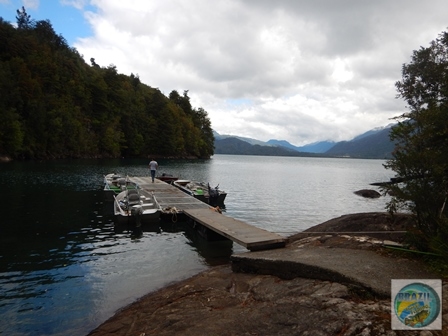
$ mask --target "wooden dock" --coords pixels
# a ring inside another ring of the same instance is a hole
[[[210,229],[228,238],[252,251],[269,249],[283,247],[285,246],[285,239],[277,234],[267,231],[219,213],[210,209],[185,209],[184,211],[186,214],[197,222]]]
[[[183,192],[176,187],[157,179],[156,178],[153,184],[150,177],[129,177],[130,181],[137,183],[142,190],[146,192],[153,192],[162,209],[169,213],[176,211],[178,214],[182,214],[185,209],[210,209],[209,205]]]
[[[137,183],[145,192],[153,192],[162,209],[164,214],[184,214],[188,216],[196,222],[213,231],[239,244],[252,251],[284,247],[287,239],[279,235],[248,224],[244,222],[219,213],[215,211],[207,204],[185,193],[173,186],[157,179],[153,183],[150,177],[130,177],[130,180]]]

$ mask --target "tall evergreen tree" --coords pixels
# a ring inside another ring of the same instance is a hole
[[[28,15],[24,6],[23,5],[20,11],[20,9],[16,11],[17,13],[16,19],[17,21],[18,29],[29,29],[33,28],[33,20],[32,20],[30,15]]]
[[[448,193],[448,33],[442,32],[437,39],[431,42],[429,47],[414,51],[410,63],[402,66],[402,80],[396,83],[399,96],[407,102],[409,110],[396,118],[399,122],[397,126],[392,129],[391,139],[397,143],[392,159],[387,162],[386,167],[396,172],[402,183],[391,185],[387,187],[393,196],[389,204],[389,208],[392,212],[403,208],[412,212],[415,216],[418,228],[414,242],[420,249],[431,250],[444,254],[448,259],[448,214],[446,205]]]

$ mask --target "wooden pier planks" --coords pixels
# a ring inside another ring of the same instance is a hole
[[[279,235],[248,224],[239,220],[237,220],[219,213],[210,209],[184,209],[185,214],[186,214],[197,222],[218,233],[228,238],[252,251],[284,247],[287,239]]]
[[[150,177],[130,177],[130,180],[137,183],[146,192],[153,192],[162,209],[169,208],[176,208],[177,212],[184,213],[197,222],[206,227],[252,251],[284,247],[287,239],[279,235],[248,224],[212,210],[209,205],[185,193],[173,186],[157,179],[153,183]]]
[[[171,208],[169,209],[175,208],[178,213],[182,213],[184,209],[191,208],[200,208],[207,209],[210,207],[201,201],[183,192],[176,187],[157,179],[156,178],[153,184],[150,177],[130,177],[130,180],[137,183],[140,187],[140,188],[146,192],[153,192],[157,201],[160,205],[162,209]]]

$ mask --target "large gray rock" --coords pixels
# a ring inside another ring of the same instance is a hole
[[[367,189],[364,189],[353,192],[356,193],[354,194],[367,198],[378,198],[382,195],[380,193],[375,190]]]

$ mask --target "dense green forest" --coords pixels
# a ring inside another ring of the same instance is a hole
[[[116,66],[100,67],[92,57],[88,65],[75,48],[70,47],[62,36],[55,33],[50,21],[33,21],[23,8],[17,11],[17,28],[0,17],[0,107],[2,121],[0,125],[0,156],[16,159],[127,157],[187,157],[210,158],[214,149],[214,138],[207,112],[201,108],[192,108],[187,90],[182,95],[173,90],[167,97],[158,90],[142,83],[137,74],[128,76],[118,73]]]

